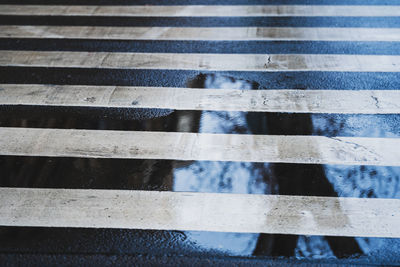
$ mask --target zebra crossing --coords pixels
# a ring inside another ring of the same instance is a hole
[[[215,134],[195,133],[119,131],[44,129],[30,129],[5,127],[0,129],[1,143],[1,151],[3,155],[69,157],[120,158],[141,159],[207,160],[218,161],[267,162],[318,164],[370,165],[399,166],[400,151],[398,149],[400,142],[399,138],[336,137],[332,138],[317,136],[241,135],[233,134]]]
[[[52,67],[65,67],[123,69],[127,68],[132,69],[151,69],[198,70],[221,71],[250,71],[259,72],[282,71],[331,71],[358,72],[400,72],[400,56],[354,55],[287,55],[283,54],[275,55],[256,55],[248,54],[244,55],[232,54],[226,54],[222,55],[210,54],[140,53],[68,52],[54,52],[0,51],[0,66]]]
[[[0,188],[0,199],[3,204],[0,210],[3,215],[1,221],[2,225],[16,226],[79,227],[112,228],[133,228],[148,229],[216,231],[223,232],[248,232],[346,236],[392,237],[400,238],[399,228],[391,226],[397,223],[400,217],[399,213],[393,214],[393,210],[398,210],[400,206],[398,201],[391,199],[369,199],[260,195],[211,194],[203,193],[165,192],[116,190],[42,189],[10,188]],[[365,217],[371,219],[370,223],[366,223]]]
[[[395,90],[302,90],[295,89],[287,90],[282,89],[278,90],[271,89],[267,90],[204,89],[159,87],[98,86],[55,85],[25,84],[1,84],[0,99],[0,104],[5,105],[64,106],[77,107],[81,106],[88,107],[115,108],[151,108],[181,110],[205,110],[261,112],[324,113],[349,114],[394,114],[399,112],[400,92]],[[357,98],[357,102],[352,101]]]
[[[144,5],[137,1],[132,5],[120,6],[117,2],[105,5],[93,5],[90,1],[53,4],[42,1],[21,1],[0,1],[0,33],[0,109],[21,108],[33,112],[40,107],[82,109],[90,113],[92,108],[129,110],[162,109],[190,112],[236,112],[261,114],[290,113],[308,116],[312,114],[376,115],[398,117],[400,106],[400,53],[396,48],[400,41],[400,7],[396,1],[336,1],[334,5],[324,1],[295,1],[294,5],[281,1],[254,1],[254,5],[246,5],[240,1],[219,1],[226,4],[189,4],[176,0],[168,4],[151,1]],[[338,196],[267,194],[231,194],[196,192],[174,192],[172,186],[165,192],[140,190],[44,188],[2,186],[0,190],[0,226],[134,229],[333,236],[399,238],[400,200],[396,198],[359,198]],[[197,129],[185,133],[184,127],[192,118],[182,116],[174,128],[160,131],[146,130],[73,129],[39,125],[35,126],[0,124],[0,156],[5,157],[85,158],[123,160],[175,160],[185,167],[193,161],[285,164],[400,167],[400,143],[398,128],[386,136],[328,136],[311,134],[273,133],[204,133]],[[189,86],[187,81],[196,76],[228,74],[239,79],[257,81],[257,90]],[[129,47],[124,51],[123,41]],[[278,26],[272,24],[279,18]]]
[[[0,11],[0,15],[30,15],[53,16],[129,16],[140,17],[163,16],[171,17],[188,16],[218,16],[225,17],[228,13],[230,17],[251,17],[274,16],[272,17],[287,16],[352,16],[350,17],[359,16],[363,17],[368,16],[376,17],[398,16],[400,10],[399,6],[394,5],[378,6],[343,6],[321,5],[236,5],[232,6],[226,5],[209,5],[181,6],[177,5],[173,6],[142,6],[138,5],[126,6],[87,6],[83,5],[75,6],[57,6],[35,5],[3,5]]]
[[[241,41],[271,40],[282,41],[286,40],[291,41],[399,41],[400,30],[397,28],[354,28],[348,27],[344,28],[332,27],[255,27],[159,27],[118,27],[96,26],[46,26],[4,25],[0,27],[0,37],[5,38],[45,38],[43,39],[55,38],[94,39],[105,40],[111,39],[126,40],[176,40]]]

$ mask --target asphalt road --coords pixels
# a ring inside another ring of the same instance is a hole
[[[111,265],[236,265],[350,264],[400,264],[400,239],[383,238],[312,236],[280,234],[258,234],[183,231],[32,227],[4,227],[0,228],[0,260],[4,266],[31,265]],[[21,156],[1,155],[0,160],[0,187],[25,188],[116,189],[133,190],[319,196],[400,199],[400,166],[352,166],[284,163],[242,163],[207,161],[188,162],[163,159],[100,159]],[[396,138],[400,136],[400,114],[309,114],[175,110],[154,109],[86,108],[0,105],[0,127],[11,127],[210,133],[232,134],[333,136]],[[231,88],[245,90],[289,89],[378,90],[398,90],[400,86],[400,72],[282,71],[273,72],[145,69],[123,69],[60,67],[0,66],[0,84],[15,84],[95,85],[209,88]],[[0,50],[45,51],[226,54],[271,54],[400,55],[400,42],[364,41],[327,41],[273,40],[269,41],[145,40],[105,40],[42,38],[1,38]],[[227,13],[225,17],[157,17],[23,16],[0,15],[0,25],[32,25],[142,27],[291,27],[400,28],[400,17],[230,17]],[[155,0],[48,1],[42,0],[0,0],[0,4],[69,5],[196,5],[263,5],[399,5],[398,0],[269,0],[235,0],[172,0],[167,2]]]

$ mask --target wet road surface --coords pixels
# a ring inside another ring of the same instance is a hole
[[[398,264],[400,247],[398,228],[400,188],[399,125],[400,52],[398,3],[394,1],[290,1],[271,1],[261,10],[254,5],[267,4],[262,1],[218,1],[218,9],[202,7],[198,14],[195,6],[178,11],[173,5],[211,4],[193,1],[145,2],[164,6],[129,16],[129,8],[114,9],[113,5],[145,3],[101,0],[102,7],[93,7],[93,1],[21,1],[0,1],[17,6],[0,6],[0,137],[1,198],[0,259],[7,264],[46,265],[56,261],[65,265],[147,263],[172,265],[203,264],[267,264],[273,262],[283,265],[294,263],[379,264]],[[42,4],[39,17],[34,10],[24,8],[26,4]],[[78,11],[63,14],[66,5],[87,5],[66,9]],[[232,11],[232,16],[215,12],[225,9]],[[238,10],[238,4],[252,4],[247,8]]]

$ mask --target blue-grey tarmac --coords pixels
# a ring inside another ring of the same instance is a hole
[[[191,236],[198,234],[192,232],[147,230],[18,227],[0,227],[0,261],[2,266],[30,265],[35,266],[53,265],[56,261],[60,266],[83,265],[172,265],[271,265],[312,264],[365,265],[400,264],[400,240],[376,238],[361,241],[355,237],[317,237],[308,243],[309,238],[290,235],[257,235],[250,253],[232,252],[228,245],[222,249],[197,243]],[[232,122],[234,116],[246,119],[228,129],[202,129],[203,112],[148,109],[120,109],[15,106],[0,106],[0,127],[9,127],[160,131],[258,134],[378,137],[400,137],[400,114],[374,115],[350,115],[237,112],[233,113],[205,111],[225,123]],[[109,85],[206,88],[220,78],[226,83],[247,85],[246,89],[277,89],[400,90],[400,72],[326,72],[316,71],[276,72],[179,70],[58,68],[32,67],[2,67],[0,69],[0,83],[83,85]],[[0,186],[7,187],[155,190],[170,191],[173,186],[168,178],[175,169],[185,168],[187,162],[164,160],[133,160],[0,156]],[[400,42],[292,41],[185,41],[42,39],[0,39],[0,50],[75,51],[108,52],[197,53],[312,54],[400,55]],[[267,177],[278,177],[277,185],[268,193],[275,194],[321,196],[389,197],[400,198],[400,167],[330,166],[279,163],[266,166],[252,165],[254,171],[265,171],[263,183],[267,184]],[[0,16],[0,25],[82,25],[105,26],[222,27],[370,27],[399,28],[400,17],[285,17],[249,18],[243,17],[153,18],[25,16]],[[294,5],[399,5],[398,0],[195,0],[69,0],[0,0],[0,4],[85,5],[191,5],[195,4],[218,5]],[[218,192],[228,192],[233,182],[225,177],[218,181]],[[383,244],[378,251],[366,252],[359,242]],[[179,128],[178,119],[187,116],[194,121],[190,128]],[[352,184],[331,179],[335,171],[348,178]],[[210,232],[209,239],[220,237]],[[318,246],[311,249],[306,244]],[[386,182],[390,187],[381,186]]]

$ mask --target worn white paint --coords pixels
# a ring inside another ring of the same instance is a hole
[[[227,71],[255,71],[264,72],[287,71],[325,71],[370,72],[400,72],[400,56],[376,55],[337,55],[315,54],[212,54],[166,53],[126,53],[92,52],[18,51],[0,51],[0,66],[65,67],[94,68],[133,69],[161,69],[194,70]]]
[[[62,38],[89,39],[110,40],[108,39],[131,40],[230,40],[234,41],[243,40],[282,40],[299,41],[303,40],[320,41],[400,41],[400,28],[343,28],[327,27],[325,28],[313,27],[306,28],[302,27],[294,27],[290,28],[280,27],[195,27],[109,27],[87,26],[33,26],[5,25],[0,27],[0,38]]]
[[[21,128],[0,127],[0,155],[31,156],[108,158],[152,159],[193,160],[228,161],[301,163],[316,164],[371,165],[379,165],[400,166],[400,138],[336,137],[332,138],[321,136],[291,136],[269,135],[219,134],[168,132],[116,131],[92,130],[56,129]]]
[[[239,16],[247,17],[258,16],[369,16],[399,16],[400,12],[400,6],[379,6],[375,5],[371,6],[321,5],[236,5],[232,6],[226,5],[204,5],[158,6],[147,5],[129,6],[75,6],[69,5],[65,6],[59,5],[54,6],[42,5],[0,5],[0,15],[28,15],[75,16],[127,16],[144,17],[157,16],[168,17],[189,16],[193,17],[200,16],[228,16],[232,17]]]
[[[252,195],[196,193],[116,190],[47,189],[5,188],[0,188],[0,226],[74,227],[93,228],[119,228],[169,230],[185,230],[231,232],[238,232],[336,236],[400,237],[400,229],[398,225],[400,218],[400,199],[375,199],[319,197],[271,195]]]
[[[134,87],[112,86],[82,86],[60,85],[12,84],[0,84],[0,105],[30,105],[53,106],[77,106],[127,108],[160,108],[182,110],[210,110],[233,111],[266,112],[322,113],[363,114],[383,114],[400,113],[400,90],[361,90],[357,91],[345,90],[253,90],[219,89],[166,88],[162,87]]]

